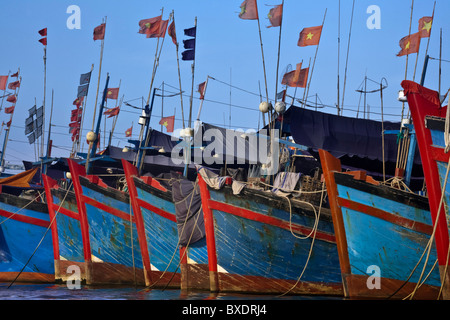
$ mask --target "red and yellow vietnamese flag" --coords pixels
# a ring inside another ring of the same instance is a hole
[[[241,12],[239,14],[239,18],[249,20],[255,20],[259,19],[257,5],[257,0],[247,0],[243,1],[240,7],[241,8]]]
[[[419,25],[418,30],[420,37],[423,38],[430,37],[431,30],[433,21],[433,17],[422,17],[419,21]]]
[[[105,36],[105,33],[106,25],[107,24],[103,23],[102,24],[94,28],[93,35],[93,40],[103,40]]]
[[[103,115],[108,115],[108,118],[110,118],[114,116],[117,116],[119,114],[120,108],[118,107],[113,107],[115,108],[108,109],[105,111],[104,111]]]
[[[139,21],[139,26],[140,28],[138,32],[142,34],[146,34],[147,39],[148,38],[156,38],[165,37],[166,30],[168,25],[168,20],[162,20],[162,16],[158,16],[156,17]]]
[[[5,114],[10,114],[14,113],[15,107],[14,105],[10,107],[6,107],[5,110]]]
[[[105,98],[110,99],[118,99],[119,89],[120,88],[108,88],[107,93],[107,97]]]
[[[167,132],[173,132],[174,128],[174,126],[175,116],[170,116],[168,117],[164,117],[160,120],[159,124],[165,126],[167,130]]]
[[[323,27],[322,25],[320,26],[305,28],[300,32],[299,40],[297,45],[301,47],[309,46],[314,45],[318,45],[320,41],[322,29]]]
[[[420,35],[419,33],[416,33],[409,35],[402,38],[399,42],[400,48],[401,46],[401,50],[397,55],[397,56],[401,56],[408,55],[414,53],[418,53],[420,46]]]
[[[268,17],[271,24],[272,25],[267,27],[277,27],[281,26],[282,20],[283,8],[283,4],[282,4],[272,8],[269,12]]]
[[[0,76],[0,90],[6,90],[6,85],[8,80],[8,76]]]
[[[131,137],[132,135],[132,131],[133,127],[128,128],[125,132],[125,136],[127,137]]]

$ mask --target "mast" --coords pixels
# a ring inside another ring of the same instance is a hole
[[[192,113],[193,99],[194,82],[195,72],[195,54],[194,57],[193,62],[191,66],[192,72],[191,94],[190,99],[190,107],[188,123],[188,128],[191,128]],[[195,17],[195,22],[194,26],[197,31],[197,17]],[[196,38],[198,37],[194,37],[195,45],[196,43]]]
[[[98,98],[99,89],[101,76],[102,62],[103,58],[104,46],[104,36],[102,40],[101,38],[101,43],[100,58],[99,67],[98,80],[96,93],[96,97],[94,107],[94,113],[93,117],[92,130],[91,128],[92,132],[94,129],[96,114]],[[105,16],[106,17],[102,20],[102,24],[105,24],[105,35],[106,33],[106,23],[107,17]]]

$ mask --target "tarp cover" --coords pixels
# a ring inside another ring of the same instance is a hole
[[[365,119],[360,119],[334,115],[291,106],[285,114],[285,118],[289,120],[291,134],[296,143],[311,148],[315,150],[322,149],[326,150],[338,157],[346,155],[383,161],[382,148],[382,123],[378,121]],[[385,146],[385,161],[389,161],[396,162],[398,145],[397,144],[397,135],[393,134],[385,134],[384,140]],[[400,122],[386,122],[384,124],[384,130],[400,130]],[[416,152],[415,163],[420,164],[420,157]]]
[[[177,225],[180,245],[184,246],[195,243],[205,237],[205,231],[199,186],[195,183],[181,177],[172,181],[172,195],[175,205]]]

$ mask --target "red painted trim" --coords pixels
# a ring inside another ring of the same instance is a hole
[[[176,222],[176,216],[171,213],[170,213],[152,205],[149,203],[138,198],[136,200],[139,206],[146,209],[151,211],[171,221]]]
[[[439,264],[442,266],[448,264],[447,255],[449,244],[449,233],[444,206],[443,204],[437,221],[440,199],[442,194],[438,168],[435,157],[439,155],[433,152],[431,132],[425,125],[425,120],[426,116],[430,116],[445,117],[446,108],[442,108],[428,99],[420,93],[423,92],[430,96],[430,90],[410,81],[402,81],[402,87],[404,88],[413,121],[422,162],[423,169],[427,187],[430,210],[434,224],[437,224],[436,231],[435,240]],[[433,97],[439,102],[438,93],[434,92]]]
[[[204,219],[206,240],[207,244],[208,262],[210,272],[217,273],[217,259],[215,238],[215,234],[213,217],[211,209],[209,204],[210,200],[210,194],[206,183],[203,179],[199,173],[198,175],[198,182],[200,190]]]
[[[329,200],[330,210],[331,210],[337,248],[341,271],[342,274],[350,273],[351,271],[348,251],[348,247],[345,228],[343,220],[341,208],[337,203],[338,191],[334,176],[334,172],[341,172],[342,170],[340,160],[335,157],[328,152],[320,148],[319,154],[325,180]],[[344,285],[344,294],[348,297],[348,293]]]
[[[450,154],[445,153],[443,148],[441,148],[430,146],[429,149],[432,159],[436,161],[441,162],[448,163]]]
[[[63,207],[58,204],[56,204],[52,202],[52,204],[48,204],[49,207],[51,205],[53,210],[55,210],[59,212],[59,214],[62,214],[76,220],[80,220],[80,217],[78,213]]]
[[[57,224],[55,220],[56,215],[54,209],[54,205],[53,198],[51,194],[51,188],[57,188],[57,184],[55,180],[44,174],[42,174],[46,197],[50,220],[50,221],[54,221],[51,226],[52,237],[53,249],[54,260],[58,260],[60,256],[59,243],[58,233],[57,228]]]
[[[359,203],[353,201],[348,199],[338,197],[338,204],[343,207],[353,210],[375,217],[389,222],[396,225],[429,235],[431,235],[433,227],[429,225],[398,216],[389,212],[384,211],[379,209]]]
[[[86,262],[91,262],[91,249],[89,235],[89,228],[85,204],[81,201],[82,197],[82,190],[81,185],[79,180],[79,176],[85,176],[86,172],[85,168],[74,161],[70,159],[68,159],[69,168],[71,173],[75,193],[77,201],[78,212],[80,216],[79,222],[80,220],[81,231],[83,243],[83,248],[84,258]],[[90,279],[91,275],[88,274],[86,275],[88,283],[93,279]],[[89,272],[87,269],[87,273]]]
[[[22,214],[12,213],[8,211],[2,210],[0,208],[0,216],[1,216],[12,219],[13,220],[30,224],[42,227],[48,228],[50,224],[50,223],[51,222],[40,219],[23,215]]]
[[[84,204],[88,204],[93,206],[99,209],[115,216],[124,220],[129,221],[130,219],[130,214],[126,212],[122,211],[110,206],[106,205],[105,204],[100,202],[85,195],[81,195],[81,202],[82,200]],[[135,218],[131,215],[131,219],[134,224],[135,222]]]
[[[305,236],[311,233],[313,229],[296,224],[276,218],[265,215],[249,210],[221,202],[218,202],[213,200],[209,200],[209,205],[210,209],[222,211],[231,214],[244,218],[274,226],[283,229],[288,230],[301,234]],[[335,243],[336,241],[335,236],[324,232],[317,231],[315,238],[318,240],[326,241]]]
[[[127,183],[129,195],[130,195],[130,202],[132,206],[133,214],[135,216],[135,220],[141,252],[145,274],[145,279],[147,287],[152,284],[151,267],[150,255],[148,248],[148,243],[146,238],[145,227],[141,209],[136,200],[138,199],[137,191],[136,187],[134,183],[133,177],[138,174],[137,168],[135,167],[126,160],[122,159],[122,167],[123,167]]]

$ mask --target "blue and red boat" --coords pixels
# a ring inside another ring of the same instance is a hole
[[[342,172],[340,161],[325,150],[319,150],[320,157],[330,203],[339,255],[343,284],[346,297],[354,299],[368,298],[373,299],[377,298],[381,299],[392,298],[398,299],[412,296],[416,299],[437,299],[440,283],[439,272],[433,265],[436,260],[436,249],[431,238],[433,228],[427,198],[409,191],[397,189],[381,183],[366,175],[365,171]],[[428,259],[424,258],[429,244],[431,247]],[[426,275],[430,272],[427,278],[421,275],[424,269]]]
[[[448,267],[449,261],[449,227],[447,215],[449,214],[448,210],[450,185],[448,182],[448,172],[450,157],[448,150],[448,124],[449,120],[448,111],[448,106],[441,106],[439,93],[411,81],[403,81],[402,85],[410,110],[419,149],[422,161],[432,220],[434,228],[433,233],[435,240],[440,274],[442,285],[442,297],[445,299],[450,299],[450,289],[449,285],[450,271]]]
[[[31,169],[14,176],[2,179],[0,185],[9,185],[14,188],[31,191],[35,194],[30,194],[30,197],[23,197],[4,192],[0,193],[0,282],[25,282],[48,283],[54,282],[54,272],[52,254],[52,238],[49,230],[51,221],[46,204],[41,201],[39,195],[34,192],[43,190],[40,188],[36,189],[31,187],[28,183],[35,174],[37,169]]]
[[[209,187],[204,178],[212,174],[201,171],[209,169],[201,167],[198,175],[204,215],[211,291],[271,294],[303,294],[341,296],[343,293],[338,254],[331,215],[328,209],[319,206],[311,205],[293,198],[288,199],[270,192],[247,188],[243,188],[239,194],[234,194],[231,186],[225,184],[221,189]]]
[[[136,215],[142,217],[148,247],[148,251],[143,253],[151,264],[148,285],[152,287],[178,287],[182,289],[209,289],[206,242],[204,236],[203,215],[201,210],[200,197],[198,185],[180,176],[170,180],[172,186],[164,185],[151,176],[139,176],[137,168],[127,161],[122,159],[122,164],[125,174],[131,204]]]
[[[145,284],[144,264],[141,254],[139,227],[140,219],[134,216],[129,203],[129,197],[127,193],[121,192],[108,186],[97,176],[87,175],[84,167],[69,159],[68,161],[75,195],[77,203],[77,213],[73,207],[69,210],[63,210],[67,224],[57,224],[58,234],[66,232],[75,226],[76,230],[72,230],[76,235],[74,239],[78,244],[71,260],[77,264],[81,263],[79,247],[82,243],[82,246],[85,282],[89,285],[106,284],[134,284],[141,285]],[[57,238],[64,241],[71,240],[68,238]],[[53,210],[59,204],[54,202]],[[55,250],[55,259],[59,258]]]

